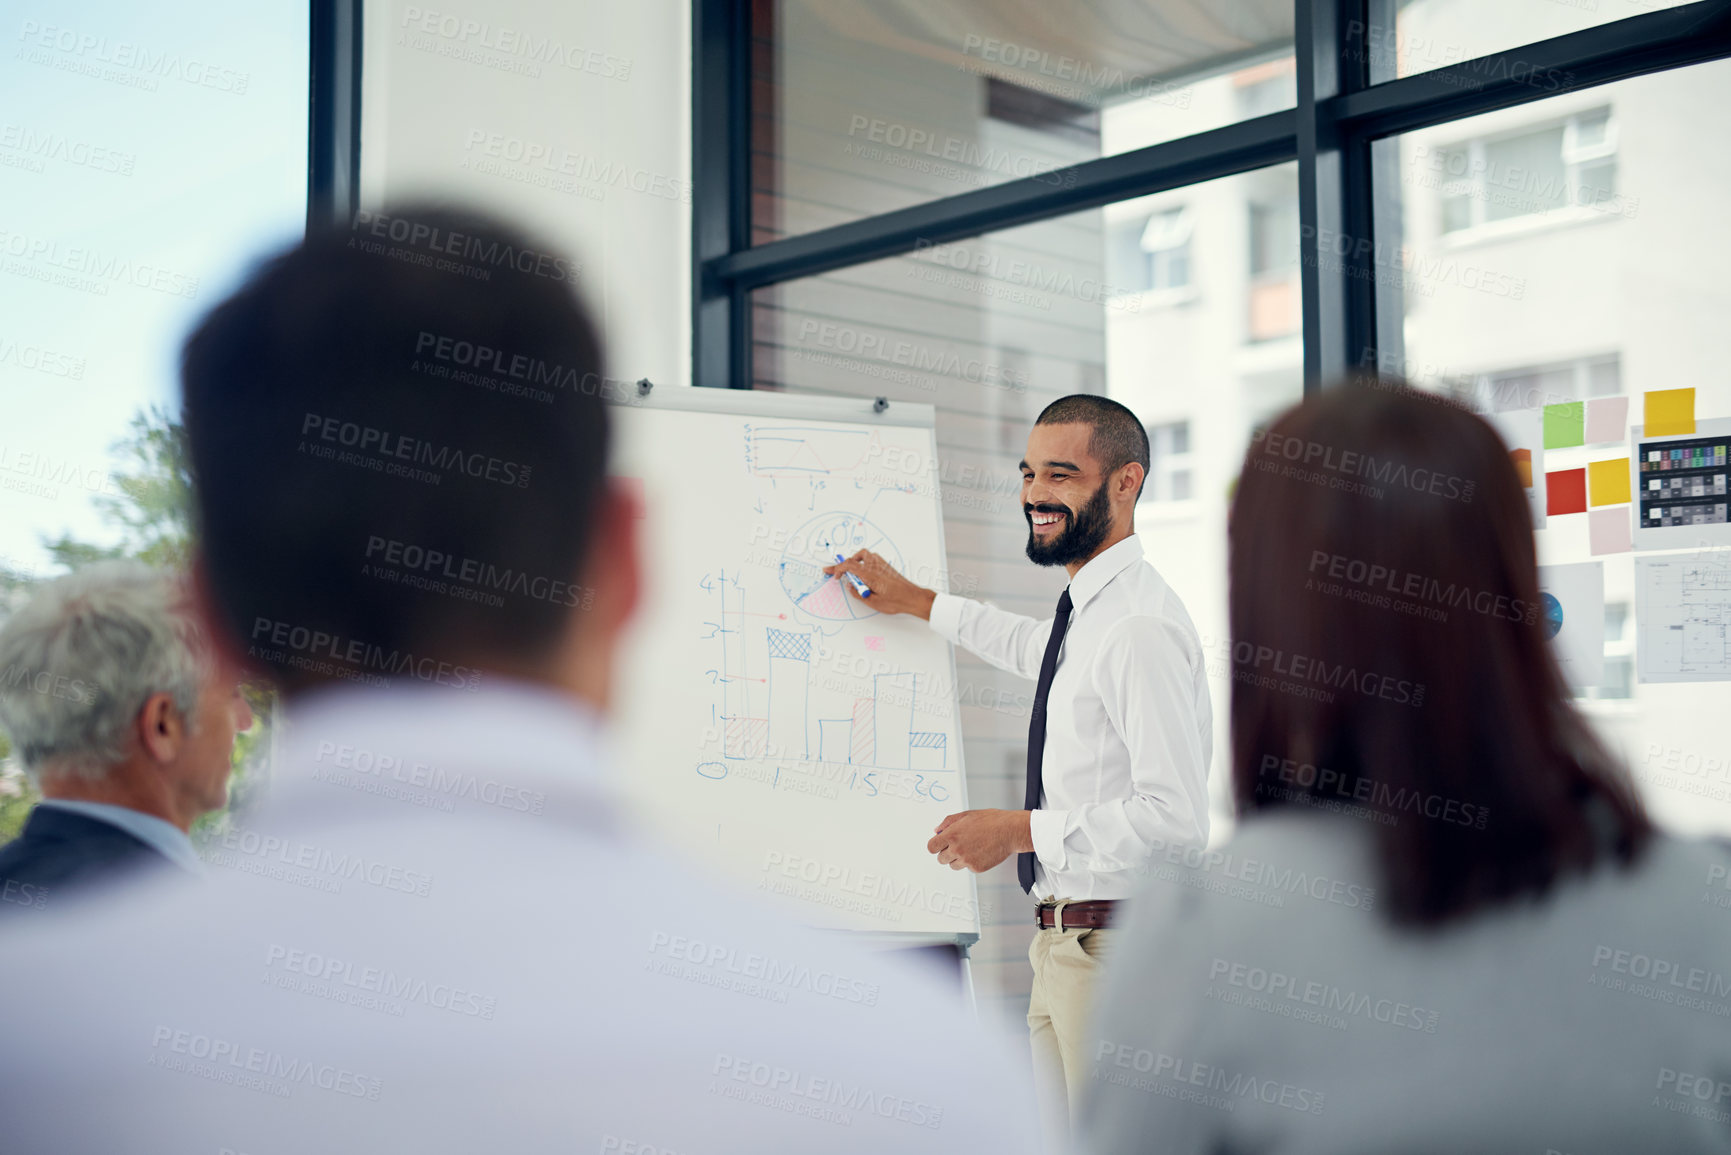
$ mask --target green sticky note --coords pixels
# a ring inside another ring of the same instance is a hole
[[[1545,405],[1543,412],[1543,433],[1544,449],[1554,449],[1581,446],[1585,444],[1585,402]]]

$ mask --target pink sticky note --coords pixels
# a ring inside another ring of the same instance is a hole
[[[1588,400],[1585,423],[1585,439],[1588,444],[1615,442],[1622,442],[1626,436],[1629,398],[1624,396]]]
[[[1624,505],[1588,511],[1590,551],[1593,556],[1626,552],[1631,552],[1631,506]]]

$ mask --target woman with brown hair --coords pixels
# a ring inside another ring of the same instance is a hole
[[[1098,1018],[1091,1101],[1082,1114],[1093,1151],[1190,1152],[1730,1151],[1731,1141],[1731,918],[1701,899],[1731,862],[1725,847],[1670,838],[1654,831],[1627,776],[1575,709],[1546,637],[1527,502],[1506,449],[1488,424],[1449,401],[1392,382],[1360,378],[1305,401],[1252,441],[1229,524],[1233,791],[1242,825],[1224,847],[1156,859],[1109,967]]]

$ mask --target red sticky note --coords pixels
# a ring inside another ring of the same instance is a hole
[[[1586,473],[1584,468],[1547,472],[1547,514],[1552,516],[1585,512],[1587,508]]]

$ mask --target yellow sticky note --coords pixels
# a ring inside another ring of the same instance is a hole
[[[1648,436],[1686,435],[1696,433],[1695,404],[1696,389],[1692,388],[1648,391],[1644,394],[1644,434]]]
[[[1631,499],[1630,472],[1630,459],[1626,458],[1590,462],[1588,467],[1590,506],[1598,506],[1629,503]]]

